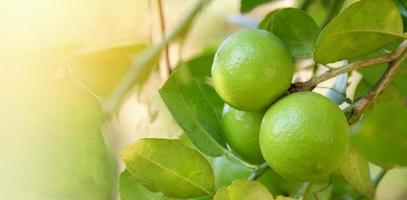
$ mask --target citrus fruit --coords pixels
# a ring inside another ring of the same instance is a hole
[[[218,49],[213,62],[211,73],[215,89],[221,98],[230,105],[240,110],[249,111],[258,111],[266,108],[289,88],[292,78],[294,70],[294,66],[293,61],[288,50],[282,41],[276,36],[269,32],[262,30],[255,29],[237,32],[226,38]]]
[[[222,119],[223,126],[226,139],[232,150],[242,157],[246,161],[253,164],[257,164],[262,162],[263,160],[259,145],[259,139],[258,141],[260,127],[263,115],[263,113],[257,112],[253,112],[241,111],[229,106],[230,105],[225,104],[223,112]]]
[[[267,111],[262,121],[259,138],[260,147],[264,158],[269,165],[280,175],[290,180],[319,182],[327,180],[328,176],[338,169],[347,152],[349,145],[349,138],[347,121],[344,115],[336,105],[324,96],[311,92],[299,92],[287,96],[274,103]]]

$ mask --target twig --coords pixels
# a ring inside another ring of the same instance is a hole
[[[163,40],[165,37],[166,32],[165,23],[164,10],[163,12],[162,0],[157,0],[157,4],[159,13],[160,23],[160,27]],[[166,77],[168,76],[170,71],[171,71],[170,61],[168,45],[167,43],[164,48],[165,59],[166,63],[166,68],[164,68],[165,76]]]
[[[382,76],[376,83],[374,87],[362,97],[360,98],[351,105],[345,110],[345,113],[348,113],[348,119],[349,123],[354,123],[365,109],[376,99],[378,95],[382,93],[385,88],[391,81],[400,67],[403,62],[407,57],[406,52],[403,52],[400,58],[392,62],[388,68]]]
[[[305,82],[301,82],[293,83],[288,92],[294,92],[311,90],[318,84],[324,81],[328,80],[341,74],[364,68],[370,66],[378,64],[387,63],[392,61],[397,58],[404,53],[407,47],[407,43],[405,40],[397,49],[390,54],[383,56],[372,58],[357,62],[345,65],[341,67],[334,69],[328,71]]]
[[[253,172],[248,178],[248,180],[255,180],[259,178],[261,176],[270,168],[267,163],[265,163],[265,162],[257,166],[255,170]]]

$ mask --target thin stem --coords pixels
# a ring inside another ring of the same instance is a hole
[[[160,27],[163,40],[165,37],[166,32],[165,23],[164,10],[163,12],[162,0],[157,0],[158,9],[159,13],[160,23]],[[168,76],[170,71],[171,71],[170,61],[168,44],[166,44],[164,48],[165,59],[166,63],[166,68],[164,68],[165,77],[167,77]]]
[[[364,68],[370,66],[378,64],[387,63],[392,61],[397,58],[404,53],[407,48],[407,43],[405,40],[397,49],[390,54],[383,56],[372,58],[357,62],[345,65],[341,67],[334,69],[328,71],[305,82],[301,82],[293,83],[289,91],[294,92],[312,90],[316,85],[324,81],[328,80],[341,74],[345,73]]]
[[[348,117],[349,123],[353,123],[358,119],[361,114],[383,91],[390,82],[397,72],[403,62],[407,57],[407,51],[406,51],[402,53],[401,57],[396,60],[390,64],[390,65],[386,71],[382,76],[376,83],[374,87],[361,98],[356,101],[345,110],[345,112],[349,115]]]
[[[294,197],[294,199],[298,200],[302,198],[306,194],[309,189],[311,185],[312,184],[308,182],[304,182],[306,183],[303,183],[301,187],[298,191]]]
[[[255,169],[256,167],[257,166],[248,163],[244,161],[237,156],[232,152],[227,150],[224,151],[224,156],[229,160],[233,162],[244,166],[250,169]]]
[[[375,189],[386,174],[387,172],[387,170],[385,170],[381,169],[381,170],[374,178],[372,182],[373,182],[373,185]]]
[[[256,180],[261,176],[269,169],[270,169],[269,165],[265,162],[257,166],[255,170],[253,172],[248,178],[248,180]]]

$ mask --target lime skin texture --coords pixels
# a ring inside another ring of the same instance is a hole
[[[253,112],[241,111],[229,106],[230,105],[225,104],[223,111],[222,118],[222,123],[226,140],[233,151],[237,153],[242,159],[252,164],[258,164],[264,162],[260,149],[259,144],[259,135],[260,127],[264,112]]]
[[[349,130],[346,118],[340,109],[332,101],[321,95],[311,92],[297,92],[282,98],[275,103],[269,108],[264,117],[261,126],[259,138],[260,147],[264,158],[269,165],[280,175],[290,180],[301,181],[321,182],[328,180],[329,176],[337,170],[348,151],[350,141]]]
[[[293,60],[286,46],[278,37],[267,31],[258,29],[253,29],[236,32],[232,34],[225,39],[220,46],[215,56],[211,70],[214,87],[217,92],[222,99],[231,106],[243,111],[256,111],[265,110],[274,101],[287,91],[291,83],[294,70],[294,65]]]

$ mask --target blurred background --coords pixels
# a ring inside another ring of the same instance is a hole
[[[159,96],[158,90],[169,75],[169,70],[174,68],[180,60],[187,60],[206,52],[213,52],[227,35],[242,28],[253,28],[270,11],[278,8],[298,6],[298,2],[293,0],[278,0],[263,5],[244,15],[240,14],[240,0],[215,0],[201,12],[184,40],[175,41],[168,46],[168,51],[162,55],[159,63],[143,84],[134,88],[115,115],[106,119],[98,102],[107,97],[112,89],[124,74],[135,55],[150,44],[159,42],[165,33],[173,29],[178,19],[195,2],[190,0],[91,0],[16,0],[14,1],[2,1],[0,16],[0,95],[0,199],[118,199],[117,177],[124,167],[119,158],[119,152],[126,145],[144,137],[178,138],[182,134],[182,130],[174,121]],[[407,168],[392,169],[378,186],[377,199],[407,199]],[[318,24],[322,24],[325,12],[316,5],[312,16]],[[296,75],[297,80],[309,79],[310,74],[305,71]]]

